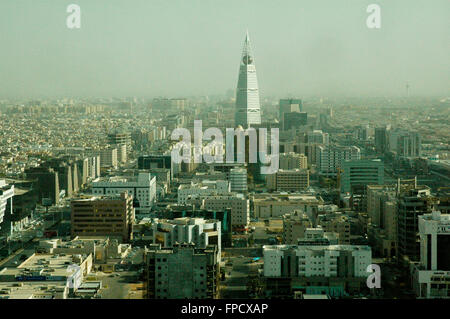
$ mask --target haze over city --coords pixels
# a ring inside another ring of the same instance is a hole
[[[65,26],[67,1],[43,0],[37,5],[31,0],[19,1],[1,1],[0,6],[0,98],[74,96],[132,96],[145,97],[178,95],[182,96],[221,94],[234,89],[238,73],[238,63],[245,32],[249,30],[257,66],[261,96],[317,95],[338,96],[403,96],[408,82],[412,96],[447,96],[450,79],[449,45],[450,31],[448,15],[450,2],[445,0],[425,1],[377,1],[381,8],[381,29],[368,29],[366,24],[368,0],[316,1],[220,1],[119,1],[115,0],[75,1],[81,8],[81,28],[71,30]]]
[[[307,0],[286,1],[201,0],[0,0],[0,299],[52,300],[43,311],[60,316],[73,308],[53,311],[60,299],[88,299],[97,309],[117,312],[119,304],[96,307],[96,299],[146,299],[144,303],[121,307],[133,315],[141,304],[146,315],[162,309],[164,317],[191,318],[256,315],[263,316],[305,312],[305,306],[322,315],[326,307],[335,318],[342,312],[361,315],[354,305],[389,299],[413,300],[421,306],[420,299],[450,299],[450,1],[445,0]],[[340,300],[323,308],[307,300]],[[17,303],[1,303],[12,306],[17,313]]]

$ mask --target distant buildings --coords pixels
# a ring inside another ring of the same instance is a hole
[[[284,113],[283,116],[283,130],[286,131],[291,129],[295,129],[299,128],[308,124],[308,117],[306,112],[290,112],[288,113]]]
[[[329,143],[329,134],[321,131],[322,130],[312,130],[314,131],[309,131],[306,136],[307,138],[307,143],[315,143],[319,144],[328,145]]]
[[[135,218],[135,214],[133,206],[133,197],[125,192],[118,195],[96,197],[74,200],[71,203],[71,233],[72,237],[79,236],[98,236],[119,237],[124,241],[129,241],[131,238],[131,228]]]
[[[399,156],[404,157],[417,157],[421,156],[421,135],[416,132],[412,132],[399,129],[395,130],[390,130],[388,134],[389,151],[393,152]]]
[[[383,154],[387,151],[388,147],[388,132],[387,127],[377,127],[379,128],[375,128],[375,148],[377,153],[379,154]]]
[[[284,114],[287,113],[299,113],[303,111],[303,107],[302,100],[300,99],[280,99],[279,102],[279,119],[282,124],[282,128],[283,128],[284,120]]]
[[[283,153],[279,154],[279,169],[287,170],[298,169],[307,169],[308,167],[308,163],[307,158],[304,154],[300,154],[292,152],[288,152],[290,153]]]
[[[100,157],[100,166],[108,168],[112,167],[113,168],[117,168],[118,166],[118,152],[116,147],[112,147],[110,146],[109,148],[103,149],[99,151]]]

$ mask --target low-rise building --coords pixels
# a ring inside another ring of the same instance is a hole
[[[253,194],[251,200],[253,202],[255,218],[261,218],[280,217],[295,210],[299,209],[305,212],[310,219],[314,222],[319,205],[323,205],[323,199],[319,196],[308,193],[289,194],[285,193],[262,193],[260,194]]]
[[[286,170],[280,169],[277,173],[273,174],[267,176],[267,186],[269,190],[275,190],[280,192],[284,191],[291,192],[297,192],[306,190],[309,186],[309,171],[305,169],[296,169]]]

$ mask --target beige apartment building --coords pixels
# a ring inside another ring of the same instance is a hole
[[[290,153],[283,153],[279,155],[279,168],[284,170],[299,169],[306,169],[308,168],[307,163],[308,163],[307,158],[304,154],[299,154],[292,152],[288,152]]]
[[[338,241],[339,245],[350,245],[350,239],[351,235],[350,228],[350,222],[347,216],[339,214],[332,214],[335,215],[330,217],[328,216],[320,219],[320,224],[325,232],[337,233],[339,237]]]
[[[267,187],[271,190],[281,191],[296,192],[303,191],[309,187],[309,171],[305,169],[300,169],[284,170],[280,169],[277,173],[267,176]]]
[[[283,240],[283,244],[290,245],[298,245],[298,238],[304,238],[305,233],[305,229],[313,227],[311,222],[307,215],[301,211],[296,210],[289,214],[285,214],[283,217],[283,231],[282,236]]]
[[[319,196],[308,194],[293,194],[271,193],[252,194],[252,200],[254,208],[254,213],[256,218],[261,218],[280,217],[295,210],[299,209],[303,211],[311,218],[317,215],[319,205],[323,205],[323,199]]]

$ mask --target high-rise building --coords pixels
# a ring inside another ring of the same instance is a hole
[[[399,129],[389,131],[388,138],[388,145],[389,151],[393,152],[399,156],[406,157],[417,157],[421,156],[421,136],[418,132],[413,132]]]
[[[11,204],[9,205],[10,209],[9,215],[10,214],[12,213],[12,199],[14,195],[14,185],[11,185],[7,184],[5,180],[0,180],[0,229],[3,222],[3,221],[6,209],[8,202]]]
[[[420,262],[413,264],[412,267],[413,288],[418,298],[450,298],[450,251],[449,247],[450,243],[450,214],[442,214],[438,211],[434,211],[430,214],[425,214],[419,217],[420,253]]]
[[[296,129],[302,126],[307,125],[308,121],[308,117],[306,112],[287,112],[283,114],[283,120],[282,129],[286,131],[292,129]]]
[[[338,243],[341,245],[345,245],[350,244],[351,233],[350,232],[350,222],[349,217],[340,213],[333,214],[329,214],[319,215],[319,223],[326,233],[327,232],[338,233]]]
[[[341,192],[346,193],[348,192],[364,194],[366,185],[382,185],[384,182],[384,163],[379,159],[361,159],[357,160],[344,161],[342,164],[341,187]]]
[[[249,199],[243,196],[243,194],[227,193],[229,194],[218,195],[216,194],[208,196],[204,196],[200,197],[203,203],[202,208],[211,211],[223,211],[230,207],[231,210],[231,226],[234,232],[247,232],[250,221],[250,206]]]
[[[318,146],[316,149],[316,163],[320,174],[326,176],[336,176],[337,170],[341,168],[344,161],[347,160],[359,160],[361,156],[360,149],[355,146]]]
[[[279,102],[279,119],[281,122],[283,118],[283,114],[286,113],[296,112],[298,113],[303,111],[302,99],[280,99]]]
[[[236,127],[240,125],[245,128],[255,124],[257,125],[261,123],[260,105],[259,94],[254,57],[251,49],[249,36],[247,32],[245,40],[240,66],[237,89],[236,102],[235,125]]]
[[[50,204],[58,204],[60,199],[60,191],[58,174],[53,168],[45,167],[39,166],[41,167],[31,167],[25,171],[26,177],[34,182],[34,186],[37,190],[38,194],[38,198],[41,203],[45,205]]]
[[[398,238],[398,252],[400,257],[407,257],[412,261],[418,261],[420,256],[419,241],[417,240],[418,230],[419,216],[431,212],[432,205],[434,204],[433,198],[430,193],[430,189],[425,186],[417,186],[417,187],[400,194],[398,200],[397,217],[398,219],[397,224],[398,230],[397,234]]]
[[[118,167],[118,163],[117,148],[113,147],[108,147],[108,148],[101,150],[100,151],[100,166],[103,167],[111,167],[116,168]]]
[[[220,260],[217,245],[211,245],[206,248],[196,248],[194,244],[179,244],[170,249],[161,249],[159,245],[150,245],[145,254],[144,284],[145,298],[148,299],[214,299],[218,298],[219,288]]]
[[[388,146],[388,141],[387,128],[385,127],[377,127],[379,128],[375,128],[375,148],[377,152],[377,153],[382,154],[387,150]]]
[[[230,181],[231,191],[234,192],[246,192],[247,190],[247,170],[244,168],[234,168],[230,170]]]
[[[409,132],[400,136],[399,137],[397,143],[397,154],[401,156],[408,157],[417,157],[421,156],[421,136],[419,133],[415,132]]]
[[[113,145],[126,145],[127,152],[131,150],[131,133],[127,132],[114,132],[109,134],[108,135],[108,144]]]
[[[304,112],[302,112],[303,108],[301,99],[280,99],[279,104],[279,120],[281,123],[281,128],[284,130],[288,130],[293,127],[297,127],[299,125],[306,125],[307,118],[307,114]]]

